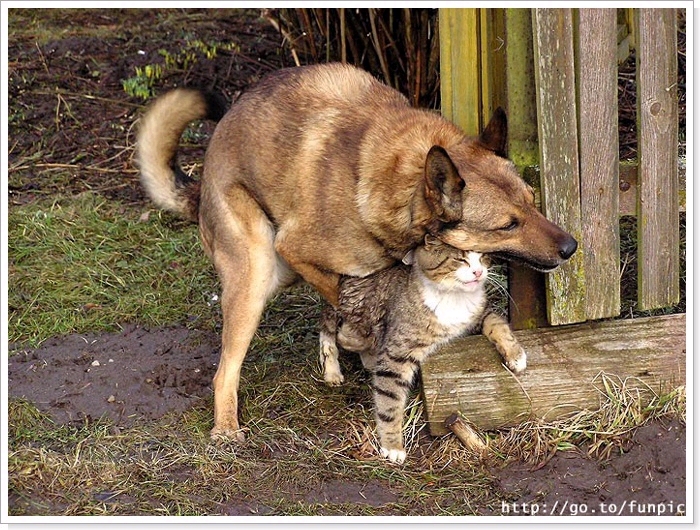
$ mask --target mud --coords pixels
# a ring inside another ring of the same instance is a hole
[[[219,338],[216,333],[176,327],[149,329],[137,326],[126,326],[121,333],[75,335],[51,339],[35,350],[12,349],[8,365],[9,397],[29,400],[59,424],[78,424],[103,418],[110,420],[116,429],[127,428],[137,422],[159,419],[168,414],[179,414],[212,398],[211,382],[218,360]],[[639,428],[631,439],[612,458],[599,462],[578,451],[559,452],[538,470],[524,463],[514,463],[493,472],[502,500],[495,510],[480,510],[481,515],[513,516],[548,515],[557,516],[676,515],[685,513],[686,491],[686,427],[676,421],[657,421]],[[325,484],[309,492],[305,501],[312,503],[346,503],[378,507],[392,504],[396,497],[377,483],[357,484],[350,477]],[[262,515],[270,510],[263,505],[236,503],[231,506],[229,515]]]

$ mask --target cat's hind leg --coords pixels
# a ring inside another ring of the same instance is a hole
[[[375,409],[375,415],[381,455],[394,463],[402,464],[407,456],[403,441],[403,416],[409,392],[412,387],[414,377],[419,367],[418,363],[408,359],[399,361],[399,360],[390,359],[388,355],[380,356],[373,373],[373,389]]]
[[[500,354],[506,366],[515,373],[519,373],[525,370],[527,363],[527,357],[525,351],[514,336],[510,327],[506,319],[496,313],[490,312],[484,319],[482,326],[482,332],[495,347]]]
[[[320,362],[322,369],[324,381],[330,386],[340,386],[344,381],[344,379],[339,362],[339,352],[336,340],[337,326],[337,314],[336,309],[329,304],[325,304],[321,316],[320,323],[319,346]]]

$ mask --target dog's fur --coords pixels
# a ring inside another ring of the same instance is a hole
[[[144,188],[158,205],[198,221],[203,245],[215,266],[222,284],[223,330],[221,360],[214,379],[215,423],[211,435],[243,439],[237,416],[237,395],[241,365],[268,299],[279,289],[303,277],[331,303],[336,305],[339,275],[365,276],[392,265],[431,233],[455,247],[517,259],[541,270],[552,270],[576,251],[576,240],[549,221],[535,208],[533,190],[525,184],[505,155],[506,129],[505,114],[499,110],[479,138],[467,138],[457,127],[433,112],[411,108],[406,98],[359,69],[338,63],[280,70],[267,76],[241,96],[219,123],[207,149],[201,182],[192,181],[182,173],[175,160],[180,135],[191,120],[218,117],[217,107],[199,92],[179,89],[158,98],[143,118],[138,141],[138,156]]]

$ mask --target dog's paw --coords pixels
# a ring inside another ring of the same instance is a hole
[[[527,357],[526,353],[523,348],[520,347],[517,355],[513,356],[506,361],[506,365],[511,371],[515,373],[519,373],[523,372],[526,368],[527,364]]]
[[[221,443],[224,442],[234,442],[241,443],[245,441],[245,436],[244,432],[240,429],[230,429],[217,427],[215,426],[210,433],[210,437],[213,442]]]
[[[392,463],[401,464],[405,461],[407,455],[405,449],[388,449],[384,447],[381,447],[380,452],[383,457],[387,459]]]

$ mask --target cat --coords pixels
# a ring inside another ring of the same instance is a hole
[[[408,254],[403,263],[363,278],[346,276],[340,278],[339,307],[325,306],[321,317],[320,358],[326,383],[332,386],[340,385],[344,380],[338,360],[339,346],[346,350],[359,353],[364,367],[371,372],[377,430],[382,456],[395,463],[402,464],[406,457],[402,433],[403,411],[416,374],[424,360],[442,345],[462,335],[481,331],[495,345],[509,370],[518,373],[526,368],[526,354],[515,338],[505,318],[489,309],[486,291],[490,263],[488,257],[480,253],[460,250],[443,243],[433,236],[427,234],[423,244]]]

